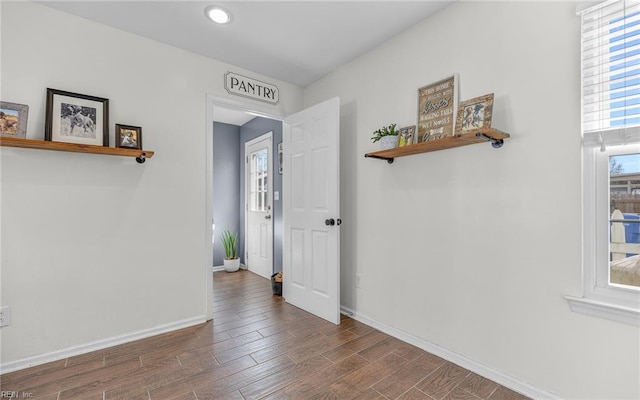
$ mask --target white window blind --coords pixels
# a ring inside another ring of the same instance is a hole
[[[603,3],[582,12],[582,54],[583,132],[585,145],[623,144],[640,141],[640,0],[616,0]]]

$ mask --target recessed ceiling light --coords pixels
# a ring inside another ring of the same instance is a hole
[[[228,24],[231,20],[231,16],[229,12],[220,7],[216,6],[210,6],[205,9],[205,15],[211,20],[216,23],[221,24]]]

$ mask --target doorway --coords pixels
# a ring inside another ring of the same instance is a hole
[[[208,236],[213,234],[213,167],[213,139],[214,113],[216,109],[229,108],[269,119],[278,124],[281,136],[277,139],[274,132],[274,145],[282,142],[283,152],[282,174],[271,174],[285,182],[278,202],[274,202],[272,208],[274,217],[279,202],[281,223],[280,232],[287,234],[276,238],[278,230],[275,226],[274,243],[280,243],[280,263],[274,253],[275,270],[284,269],[283,292],[287,292],[286,301],[337,324],[340,313],[339,273],[340,269],[339,228],[341,221],[339,211],[339,98],[334,98],[285,117],[272,115],[270,111],[253,111],[244,104],[207,95],[206,180],[206,231]],[[213,257],[213,242],[207,248],[206,311],[207,319],[213,319],[213,280],[210,273]],[[296,211],[311,210],[312,214],[304,213],[298,218]],[[241,155],[242,163],[244,169],[245,154]],[[287,224],[282,223],[285,212]],[[286,204],[286,211],[282,205],[282,199]],[[241,207],[242,214],[247,208]]]
[[[220,233],[228,225],[233,225],[226,222],[229,216],[237,221],[238,242],[238,253],[244,260],[245,248],[245,217],[246,208],[244,201],[246,186],[244,182],[245,153],[244,142],[255,138],[273,130],[273,149],[282,139],[282,117],[263,107],[207,95],[206,100],[207,123],[206,128],[206,201],[205,230],[207,239],[205,252],[206,256],[204,268],[206,287],[206,316],[208,321],[213,318],[212,302],[213,296],[213,283],[211,279],[211,270],[221,265],[222,259],[217,255],[223,253],[220,248]],[[229,164],[221,166],[216,165],[216,171],[214,175],[214,164],[220,147],[214,152],[214,126],[218,123],[229,126],[244,127],[243,132],[236,133],[235,148],[237,162],[231,161],[232,165],[239,166],[236,171],[227,171]],[[280,198],[272,203],[274,232],[273,267],[278,272],[282,265],[282,214]],[[219,173],[228,174],[235,174],[238,190],[234,189],[237,194],[236,200],[230,200],[222,192],[227,188],[217,186],[214,182]],[[276,169],[273,173],[275,190],[281,193],[282,177]],[[223,214],[224,218],[220,218],[220,207],[231,203],[235,204],[235,211]],[[224,204],[220,203],[220,195],[225,197]],[[214,207],[216,212],[214,220]]]

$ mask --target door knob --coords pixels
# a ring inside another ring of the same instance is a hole
[[[264,218],[268,220],[270,220],[272,218],[271,215],[266,215]]]
[[[332,218],[328,219],[325,220],[325,225],[328,226],[334,226],[335,224],[335,220]]]

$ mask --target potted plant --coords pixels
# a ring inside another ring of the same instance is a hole
[[[240,264],[240,260],[237,254],[237,233],[232,234],[227,227],[223,232],[221,237],[222,241],[225,251],[226,256],[224,260],[224,268],[226,272],[235,272],[239,270]]]
[[[374,143],[379,141],[380,150],[384,150],[393,148],[397,147],[398,141],[398,130],[396,130],[396,124],[391,124],[375,131],[371,139]]]

